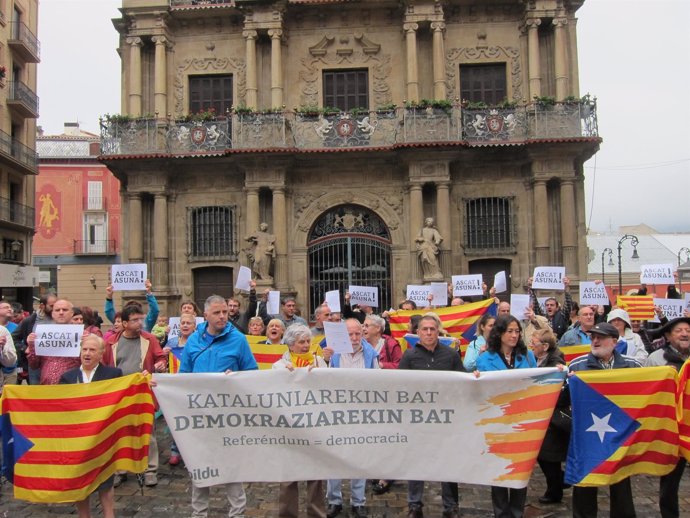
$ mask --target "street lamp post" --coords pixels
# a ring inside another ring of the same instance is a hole
[[[690,261],[690,248],[686,247],[684,247],[679,250],[677,254],[678,265],[679,269],[681,265],[681,256],[684,252],[686,255],[686,262]],[[678,276],[679,293],[682,293],[682,287],[681,272],[679,271],[677,272]]]
[[[602,252],[601,256],[602,274],[602,281],[605,285],[605,271],[604,256],[608,251],[609,261],[608,265],[611,266],[615,265],[614,264],[612,258],[613,254],[613,250],[612,249],[607,247]]]
[[[632,259],[640,259],[636,248],[639,243],[638,237],[634,235],[626,234],[618,240],[617,248],[618,256],[618,294],[621,295],[622,293],[622,245],[625,240],[630,240],[633,247]]]

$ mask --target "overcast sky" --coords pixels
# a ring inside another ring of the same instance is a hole
[[[598,98],[599,131],[604,141],[598,154],[586,164],[587,220],[592,231],[615,231],[619,226],[645,223],[662,232],[690,231],[690,28],[690,0],[587,0],[578,13],[580,92],[593,94]],[[118,36],[110,20],[119,15],[120,0],[40,0],[39,37],[41,44],[41,61],[39,69],[40,124],[47,134],[61,133],[64,122],[79,121],[82,129],[98,134],[98,116],[107,113],[120,113],[120,61],[116,51]]]

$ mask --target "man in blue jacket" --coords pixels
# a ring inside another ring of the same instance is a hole
[[[204,312],[206,322],[198,327],[196,332],[190,336],[185,346],[179,371],[181,373],[198,373],[221,372],[226,373],[259,369],[246,338],[228,319],[228,304],[222,296],[212,295],[205,301]],[[230,508],[228,517],[243,516],[246,506],[246,497],[242,483],[229,483],[225,485]],[[208,515],[210,487],[198,488],[192,482],[192,516],[204,518]]]

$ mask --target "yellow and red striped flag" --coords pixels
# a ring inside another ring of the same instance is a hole
[[[648,474],[659,476],[667,474],[675,467],[678,460],[679,445],[678,423],[676,413],[677,372],[674,368],[665,366],[597,371],[577,371],[568,381],[571,397],[573,423],[565,475],[566,482],[583,486],[612,485],[634,474]]]
[[[456,306],[431,309],[401,310],[390,313],[390,327],[392,336],[400,343],[404,351],[408,346],[403,337],[408,331],[408,326],[411,316],[424,314],[430,312],[436,313],[442,321],[444,330],[454,337],[459,339],[461,344],[461,352],[463,356],[468,344],[476,337],[477,324],[483,315],[488,312],[496,316],[497,306],[494,299],[488,299],[483,301]]]
[[[3,455],[7,469],[6,476],[14,484],[14,498],[41,503],[73,502],[83,500],[116,471],[144,472],[148,463],[148,450],[154,415],[153,397],[146,377],[138,373],[129,376],[85,384],[38,386],[5,385],[2,396],[2,421]]]
[[[559,346],[560,351],[562,352],[567,365],[569,365],[571,361],[578,357],[582,356],[589,353],[591,349],[591,345],[587,344],[578,344],[580,345]]]
[[[618,295],[616,303],[618,307],[628,312],[631,320],[646,320],[653,319],[655,315],[653,296],[639,296],[635,295],[631,296],[624,296]]]
[[[679,431],[680,453],[686,460],[690,461],[690,383],[688,383],[690,376],[690,360],[685,362],[680,371],[678,386],[678,411]]]
[[[282,344],[276,345],[263,343],[268,339],[264,336],[256,336],[246,335],[250,348],[258,365],[259,370],[266,370],[271,369],[273,364],[277,361],[281,359],[283,355],[288,349],[287,345]],[[310,350],[308,354],[313,356],[315,354],[319,356],[323,356],[322,349],[319,344],[321,337],[312,338]]]

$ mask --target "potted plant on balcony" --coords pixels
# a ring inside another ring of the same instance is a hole
[[[550,110],[554,107],[556,103],[556,99],[552,96],[533,96],[533,103],[539,108],[546,110]]]

